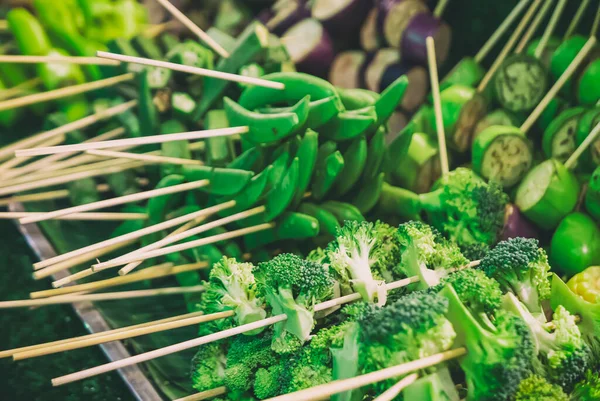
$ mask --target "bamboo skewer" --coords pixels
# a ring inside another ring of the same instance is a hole
[[[534,0],[518,26],[515,29],[515,30],[486,74],[480,83],[477,89],[478,92],[483,92],[498,69],[512,50],[517,41],[533,17],[538,8],[541,3],[541,0]]]
[[[430,79],[433,98],[435,116],[437,137],[439,146],[441,168],[443,176],[449,173],[449,167],[444,126],[443,125],[443,121],[439,83],[434,40],[432,37],[427,37],[426,41]]]
[[[592,36],[588,40],[584,46],[564,72],[555,83],[522,125],[520,128],[523,133],[527,133],[535,123],[548,104],[557,94],[571,77],[575,72],[591,51],[597,42],[596,38]]]
[[[13,87],[0,91],[0,100],[3,100],[12,98],[28,92],[28,91],[33,89],[40,85],[42,81],[40,77],[36,77],[22,83]]]
[[[428,356],[418,360],[412,361],[358,376],[348,379],[338,380],[325,384],[299,391],[271,398],[266,401],[318,401],[338,393],[355,389],[371,384],[394,378],[448,361],[465,355],[468,351],[463,347]]]
[[[38,144],[50,138],[84,128],[97,122],[107,119],[124,112],[136,106],[138,101],[133,100],[107,109],[48,131],[42,132],[4,147],[0,149],[0,160],[6,159],[7,157],[11,157],[16,150],[30,147]]]
[[[38,171],[54,164],[66,158],[71,157],[71,155],[67,153],[50,155],[41,159],[28,164],[25,166],[6,173],[3,177],[10,178],[16,177],[31,172]],[[126,131],[124,127],[119,127],[84,141],[81,143],[86,143],[110,140],[122,136]],[[22,158],[14,158],[18,160],[22,160]]]
[[[171,15],[178,20],[210,47],[217,53],[222,57],[227,58],[229,57],[229,53],[220,45],[200,28],[195,24],[184,14],[172,4],[167,0],[157,0],[157,2],[163,6]]]
[[[47,192],[19,195],[12,197],[0,199],[0,206],[6,206],[12,203],[18,203],[35,202],[39,201],[61,199],[70,197],[70,191],[67,189],[63,189],[61,190],[49,191]],[[95,187],[98,192],[106,192],[110,190],[110,187],[106,184],[100,184]]]
[[[118,260],[105,262],[102,268],[98,269],[99,264],[92,265],[92,270],[97,271],[117,266],[125,265],[131,262],[134,262],[181,251],[218,242],[273,228],[276,225],[273,223],[264,223],[256,225],[232,231],[204,238],[151,251],[141,254],[132,255],[128,257],[124,257]]]
[[[0,165],[0,175],[3,179],[8,178],[9,170],[13,169],[18,168],[21,164],[26,163],[29,158],[13,158],[5,162]],[[45,146],[53,146],[58,145],[64,142],[66,138],[65,139],[65,134],[63,134],[50,138],[39,145]]]
[[[147,220],[148,216],[146,213],[134,213],[112,212],[95,212],[91,213],[74,213],[66,215],[54,217],[50,219],[62,220],[83,221],[116,221],[139,220]],[[44,218],[44,220],[49,220],[45,218],[48,213],[42,212],[0,212],[0,219],[33,219]]]
[[[434,17],[440,19],[443,14],[449,2],[449,0],[440,0],[436,6],[434,10],[433,15]]]
[[[164,61],[157,60],[140,57],[130,56],[101,51],[97,51],[97,57],[124,62],[151,66],[168,69],[175,71],[234,82],[265,87],[273,89],[283,90],[286,87],[282,83],[264,79],[213,70]]]
[[[221,386],[213,389],[194,394],[174,400],[175,401],[200,401],[219,396],[225,394],[227,390],[225,386]]]
[[[582,0],[578,9],[564,35],[563,40],[564,41],[570,37],[576,30],[588,6],[589,6],[590,0]]]
[[[242,220],[249,217],[262,213],[266,210],[266,206],[261,206],[207,223],[195,228],[190,229],[165,238],[129,253],[106,262],[96,264],[92,267],[94,271],[101,271],[115,266],[115,263],[137,256],[145,256],[148,252],[163,248],[165,246],[182,240],[190,237],[233,222]]]
[[[128,73],[118,76],[62,88],[45,92],[7,100],[0,102],[0,111],[8,110],[22,107],[34,104],[55,100],[80,94],[116,85],[133,79],[135,75],[132,73]]]
[[[552,0],[547,0],[543,5],[541,9],[537,14],[535,18],[521,39],[515,50],[515,54],[519,54],[523,52],[531,39],[536,32],[539,27],[541,23],[545,18],[550,10],[552,5]]]
[[[18,353],[14,354],[13,358],[15,361],[63,352],[92,346],[102,344],[113,341],[118,341],[136,337],[190,326],[230,317],[236,314],[232,311],[225,311],[206,315],[184,318],[172,321],[110,334],[90,339],[76,340],[66,343]],[[194,288],[192,287],[182,287],[185,288]]]
[[[30,293],[30,297],[34,299],[54,297],[61,295],[72,294],[83,291],[94,292],[113,287],[169,276],[185,272],[201,270],[209,267],[207,262],[202,261],[194,263],[176,266],[169,262],[164,263],[144,269],[126,276],[119,276],[97,281],[69,286],[60,288],[44,290]]]
[[[97,210],[124,204],[137,202],[142,200],[198,189],[209,185],[210,181],[205,179],[177,185],[145,191],[90,203],[53,211],[36,216],[27,217],[19,220],[21,224],[33,223],[47,220],[75,213],[79,213]]]
[[[600,24],[600,6],[599,6],[592,26],[590,36],[596,37],[598,32],[598,28]]]
[[[539,59],[542,55],[546,47],[551,36],[554,31],[567,2],[567,0],[558,0],[557,5],[551,18],[549,23],[544,31],[543,35],[536,49],[534,54],[535,58]]]
[[[30,64],[45,63],[64,63],[82,65],[93,65],[116,66],[120,65],[120,62],[112,60],[108,60],[96,57],[67,56],[59,55],[38,56],[18,55],[0,55],[0,63]]]
[[[513,9],[501,24],[482,47],[479,51],[474,57],[474,59],[477,63],[481,63],[500,39],[504,35],[508,29],[514,22],[525,8],[530,0],[521,0]]]
[[[155,144],[183,140],[203,139],[241,134],[245,134],[249,131],[249,127],[245,126],[207,130],[186,132],[182,133],[156,135],[99,142],[42,148],[36,148],[16,150],[15,154],[17,157],[42,155],[69,152],[86,151],[92,149],[101,149],[124,146]]]
[[[98,375],[142,362],[157,358],[202,345],[228,338],[260,328],[269,326],[288,319],[285,314],[280,314],[263,320],[228,329],[215,333],[193,339],[169,346],[130,357],[67,375],[58,378],[52,379],[53,386],[58,386]],[[361,295],[357,293],[347,295],[321,303],[314,306],[314,311],[316,312],[361,299]],[[418,277],[412,277],[391,283],[386,286],[387,290],[397,289],[415,282],[419,280]]]
[[[203,312],[194,312],[167,318],[134,325],[95,333],[76,337],[28,346],[8,350],[0,351],[0,358],[12,357],[14,355],[36,350],[68,343],[75,341],[79,341],[97,338],[141,328],[146,327],[150,327],[155,325],[203,315]]]
[[[202,161],[198,160],[181,158],[163,156],[144,154],[131,153],[114,151],[98,150],[88,150],[86,153],[97,156],[117,158],[122,158],[134,160],[149,161],[161,164],[186,165],[205,165]]]
[[[419,377],[419,376],[416,372],[405,377],[399,381],[383,393],[372,401],[392,401],[407,387],[415,382]]]
[[[55,298],[31,299],[26,300],[6,301],[0,302],[0,309],[20,308],[27,307],[52,305],[82,302],[89,302],[115,300],[158,296],[190,293],[203,291],[204,287],[199,285],[190,287],[174,287],[157,289],[139,290],[135,290],[118,292],[94,294],[76,295]]]
[[[0,21],[0,30],[7,30],[8,28],[8,24],[7,20],[3,20],[5,19],[1,20]]]
[[[567,169],[571,169],[575,164],[578,159],[585,150],[590,146],[593,141],[597,139],[600,132],[600,122],[593,129],[584,140],[567,160],[564,165]]]
[[[236,202],[232,200],[202,210],[191,213],[156,224],[134,232],[129,233],[94,244],[38,262],[34,264],[34,269],[41,269],[83,254],[109,246],[140,238],[146,235],[161,231],[187,222],[202,216],[207,216],[235,206]]]

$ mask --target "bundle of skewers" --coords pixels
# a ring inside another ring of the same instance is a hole
[[[588,38],[574,34],[589,2],[582,2],[562,42],[553,38],[566,1],[521,0],[475,57],[465,59],[444,79],[438,80],[439,38],[428,34],[423,41],[432,90],[432,105],[423,105],[404,129],[398,132],[390,120],[409,92],[411,75],[394,78],[382,92],[336,85],[321,78],[296,71],[288,42],[272,34],[260,21],[251,22],[236,39],[217,28],[202,30],[166,0],[157,2],[200,39],[182,41],[170,34],[117,39],[87,58],[49,55],[5,56],[0,61],[101,65],[99,80],[0,101],[0,111],[11,111],[102,89],[88,115],[54,114],[45,130],[0,149],[1,203],[71,200],[65,207],[0,215],[27,224],[63,219],[121,221],[111,237],[33,264],[36,280],[55,275],[54,289],[32,293],[30,300],[0,302],[0,308],[42,306],[51,304],[140,298],[183,294],[188,313],[72,339],[0,352],[17,360],[199,325],[199,337],[52,380],[60,385],[201,346],[193,365],[193,387],[199,392],[185,400],[219,397],[226,399],[393,399],[401,394],[407,399],[529,400],[546,396],[557,400],[598,394],[597,366],[597,267],[600,263],[598,121],[596,81],[596,21]],[[20,49],[28,37],[19,21],[27,12],[15,8],[6,21]],[[488,70],[481,63],[522,14],[522,18]],[[136,283],[145,287],[150,280],[179,286],[97,292]],[[380,2],[393,13],[400,2]],[[540,40],[532,39],[549,15]],[[549,246],[549,260],[535,238]],[[93,124],[100,135],[83,133]],[[470,167],[450,168],[470,159]],[[123,206],[118,212],[97,212]],[[45,29],[32,23],[28,29]]]

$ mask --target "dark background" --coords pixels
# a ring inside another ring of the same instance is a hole
[[[106,359],[98,347],[93,347],[14,363],[9,359],[0,360],[0,401],[79,401],[129,401],[133,399],[117,373],[105,375],[57,388],[50,387],[50,378],[104,363]],[[87,334],[83,326],[69,306],[50,306],[34,310],[20,309],[0,312],[0,349],[8,349]],[[451,0],[443,17],[453,28],[453,45],[445,69],[451,67],[465,55],[473,55],[515,5],[518,0]],[[31,277],[31,265],[36,259],[11,221],[0,221],[0,296],[3,300],[27,298],[30,292],[49,288],[49,281],[34,281]],[[578,5],[579,1],[573,1],[568,4],[558,31],[563,32]],[[594,3],[580,27],[582,32],[589,32],[595,9]],[[1,135],[0,144],[9,143],[7,136]]]

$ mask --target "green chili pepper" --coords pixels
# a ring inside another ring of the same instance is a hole
[[[369,142],[368,147],[368,153],[366,162],[361,180],[366,183],[375,178],[381,170],[386,149],[385,142],[385,131],[381,126]]]
[[[200,189],[204,192],[216,195],[231,195],[236,194],[242,190],[249,182],[254,175],[252,171],[213,167],[198,165],[187,165],[182,167],[182,173],[188,181],[195,181],[205,179],[210,180],[210,184]]]
[[[158,111],[153,101],[153,97],[148,79],[148,72],[144,70],[140,72],[137,76],[139,95],[139,119],[141,132],[142,136],[155,135],[158,128],[159,120]]]
[[[315,176],[311,188],[312,196],[318,200],[323,199],[328,193],[336,182],[344,167],[344,159],[340,151],[336,151],[326,157],[324,161],[321,165],[317,165],[315,172]]]
[[[358,190],[356,195],[351,202],[363,215],[371,211],[377,204],[380,198],[381,193],[384,182],[385,177],[385,173],[382,172],[376,177],[368,183],[359,191]]]
[[[6,16],[9,28],[15,39],[18,47],[21,54],[26,55],[32,55],[45,56],[51,49],[51,45],[48,36],[40,23],[31,13],[23,8],[16,8],[9,11]]]
[[[315,131],[308,129],[302,138],[296,152],[296,156],[299,160],[299,174],[296,194],[293,203],[295,205],[299,204],[303,197],[309,185],[312,178],[317,160],[318,144],[318,135]]]
[[[320,207],[333,214],[337,218],[339,223],[343,225],[345,221],[349,220],[364,221],[365,219],[357,208],[353,205],[345,202],[333,201],[332,200],[320,204]]]
[[[588,216],[582,213],[572,213],[564,218],[558,226],[552,238],[550,250],[550,262],[553,268],[566,275],[569,276],[579,273],[586,269],[587,267],[600,264],[600,230],[594,221]]]
[[[312,203],[302,203],[298,209],[300,212],[313,217],[319,222],[320,234],[325,234],[331,236],[335,236],[340,225],[335,215],[328,211]]]
[[[549,229],[556,227],[561,220],[575,208],[578,199],[579,189],[579,184],[575,176],[559,161],[550,159],[533,168],[522,181],[517,190],[515,202],[525,216],[542,228]]]
[[[336,196],[342,196],[352,189],[361,177],[364,168],[366,164],[368,151],[367,148],[367,141],[364,135],[353,140],[343,155],[344,167],[336,182],[335,189]]]
[[[303,126],[308,116],[309,108],[309,96],[304,96],[288,113],[274,114],[264,114],[250,111],[227,97],[224,98],[225,109],[229,123],[233,126],[249,126],[249,132],[243,136],[253,143],[270,143],[279,141],[291,135]]]
[[[398,161],[403,159],[403,157],[407,154],[412,143],[412,137],[416,131],[415,128],[417,124],[411,120],[408,124],[394,139],[387,147],[384,151],[384,158],[381,167],[386,173],[392,175],[399,165]],[[385,141],[385,133],[384,135],[384,143]]]
[[[590,179],[587,190],[585,200],[585,207],[588,213],[598,222],[600,222],[600,167],[595,169],[595,170]]]
[[[309,111],[307,119],[304,126],[300,131],[306,129],[322,127],[325,124],[333,119],[336,115],[340,113],[339,104],[339,99],[335,95],[318,100],[309,102]],[[290,111],[291,107],[260,107],[256,110],[261,113],[270,114],[286,113]]]

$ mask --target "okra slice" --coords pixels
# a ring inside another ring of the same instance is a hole
[[[171,106],[174,116],[185,121],[193,121],[193,112],[196,107],[196,102],[188,93],[182,92],[173,92],[171,96]]]
[[[206,155],[209,166],[221,167],[231,160],[231,155],[234,154],[233,139],[228,136],[222,137],[214,137],[205,139],[206,147]],[[206,113],[204,124],[206,129],[219,129],[229,127],[229,123],[225,111],[222,109],[214,109]],[[239,168],[234,166],[227,166],[230,168]],[[241,169],[251,170],[251,168],[243,168]]]
[[[600,123],[600,108],[596,107],[596,108],[589,110],[582,114],[577,127],[576,140],[577,146],[579,146],[591,132],[595,126]],[[600,164],[600,139],[596,139],[581,156],[580,159],[583,165],[591,169]]]
[[[495,76],[494,81],[494,87],[498,102],[506,109],[515,112],[527,112],[531,110],[539,103],[546,93],[548,88],[549,83],[547,71],[540,61],[532,57],[520,54],[508,58],[501,66]]]
[[[423,133],[413,133],[408,150],[405,156],[397,159],[395,168],[390,172],[393,182],[404,188],[408,189],[417,193],[423,193],[428,191],[436,180],[441,176],[441,170],[438,146],[432,138]]]
[[[227,97],[224,98],[224,104],[227,118],[231,126],[249,126],[249,132],[243,136],[253,143],[271,143],[279,141],[291,135],[303,126],[308,116],[309,108],[309,96],[305,96],[288,112],[276,114],[266,114],[250,111]]]
[[[575,175],[570,171],[558,160],[552,159],[543,162],[532,169],[525,177],[517,189],[515,203],[526,217],[543,229],[552,229],[557,226],[560,221],[575,208],[578,199],[580,187]]]
[[[576,134],[579,121],[585,109],[580,107],[576,107],[565,110],[556,118],[550,124],[544,132],[542,142],[542,147],[547,158],[554,158],[563,162],[567,160],[569,156],[573,153],[576,147]]]
[[[474,172],[488,180],[494,180],[501,183],[505,187],[510,187],[520,182],[523,177],[530,169],[533,161],[532,146],[530,142],[519,128],[510,126],[498,126],[487,127],[473,142],[472,155],[472,164]]]

